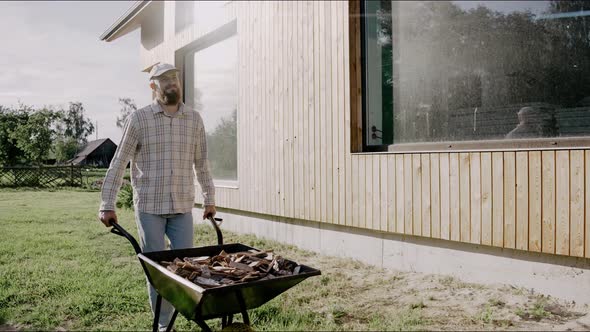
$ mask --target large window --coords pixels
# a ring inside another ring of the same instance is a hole
[[[212,174],[216,185],[236,185],[238,180],[237,167],[237,106],[238,58],[237,37],[234,30],[232,35],[202,44],[194,49],[185,56],[185,85],[186,103],[198,110],[203,119],[207,135],[208,153]]]
[[[512,142],[551,137],[577,137],[590,135],[590,2],[579,1],[364,1],[361,5],[361,37],[363,126],[362,141],[365,150],[378,149],[393,145],[409,143],[498,140]]]

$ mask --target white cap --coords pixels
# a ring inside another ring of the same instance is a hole
[[[151,80],[167,72],[172,70],[177,72],[179,71],[177,68],[170,64],[166,63],[161,63],[154,65],[151,69],[149,75],[149,79]]]

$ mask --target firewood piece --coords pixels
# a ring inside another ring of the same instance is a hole
[[[177,264],[171,264],[166,267],[169,271],[170,271],[174,273],[176,273],[176,270],[179,268],[175,265]]]
[[[230,262],[229,265],[230,266],[235,268],[238,269],[250,272],[253,271],[254,271],[254,269],[248,265],[240,263],[232,262]]]
[[[199,262],[204,262],[210,260],[210,257],[208,256],[201,256],[197,257],[193,257],[192,260]]]
[[[236,263],[239,263],[243,261],[246,256],[244,255],[232,255],[231,258],[232,256],[232,261]]]
[[[206,266],[203,266],[201,270],[201,276],[204,278],[209,278],[211,277],[211,273],[210,269]]]
[[[223,272],[227,272],[228,273],[236,269],[232,267],[218,266],[212,266],[211,269],[215,271]]]
[[[176,263],[177,266],[187,270],[194,271],[201,271],[201,267],[198,265],[194,265],[190,263],[185,261],[185,262]]]
[[[194,281],[194,279],[196,279],[200,274],[199,272],[195,271],[193,271],[189,277],[187,279],[191,280],[189,281]]]
[[[248,252],[238,252],[233,254],[233,255],[240,256],[245,256],[243,259],[243,260],[256,261],[263,259],[263,258],[256,257],[252,252],[246,251]]]
[[[241,278],[249,272],[242,270],[236,269],[230,273],[231,276],[235,276],[236,277]]]
[[[223,278],[225,279],[221,279],[220,282],[221,284],[228,285],[234,284],[235,282],[234,280],[227,278]]]
[[[186,270],[181,268],[179,268],[174,272],[178,275],[184,278],[186,278],[190,276],[193,271]]]
[[[271,264],[273,270],[278,271],[276,272],[280,271],[279,265],[277,261],[277,259],[274,259]]]
[[[194,282],[201,286],[203,286],[207,288],[212,287],[220,286],[221,285],[217,282],[211,279],[202,277],[197,277]]]
[[[253,275],[251,274],[247,274],[247,275],[243,277],[240,281],[245,282],[252,281],[260,279],[260,276]]]
[[[257,257],[262,258],[266,257],[269,252],[273,252],[271,251],[257,251],[253,249],[249,250],[249,251],[253,257]]]
[[[225,263],[227,264],[231,261],[228,255],[219,255],[213,256],[211,259],[212,262],[217,262],[221,264]]]
[[[256,265],[257,270],[267,273],[270,271],[270,262],[266,261],[259,261],[257,267]]]
[[[209,264],[210,262],[210,257],[208,256],[202,256],[198,257],[186,257],[183,259],[184,261],[192,264],[193,265]]]

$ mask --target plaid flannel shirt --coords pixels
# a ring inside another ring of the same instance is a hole
[[[215,205],[215,188],[210,174],[207,157],[206,136],[202,118],[197,112],[181,104],[178,110],[172,117],[165,113],[161,105],[156,102],[130,114],[124,128],[123,136],[105,177],[102,189],[100,210],[115,210],[115,204],[126,166],[131,160],[131,183],[133,188],[135,209],[144,213],[159,214],[186,213],[193,208],[195,199],[195,172],[203,193],[205,205]]]

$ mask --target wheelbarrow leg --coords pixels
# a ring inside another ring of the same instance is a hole
[[[228,314],[230,315],[224,316],[226,315],[222,316],[222,329],[226,327],[231,324],[232,324],[233,320],[233,314]]]
[[[156,303],[156,307],[154,313],[154,319],[152,327],[153,332],[158,332],[159,328],[159,326],[158,326],[161,307],[162,298],[160,294],[157,295]]]
[[[159,319],[161,311],[162,298],[160,294],[158,294],[157,297],[156,302],[156,306],[154,314],[154,319],[152,327],[153,332],[158,332],[159,330]],[[171,331],[178,313],[178,311],[174,310],[173,314],[169,323],[166,329],[166,332],[170,332]]]
[[[177,316],[178,312],[177,310],[174,310],[173,314],[169,323],[167,327],[166,332],[170,332],[172,330],[175,320]]]
[[[211,332],[211,331],[210,327],[204,322],[205,321],[199,320],[194,321],[197,323],[202,330],[204,332]]]
[[[238,302],[240,306],[241,312],[243,319],[243,323],[247,324],[245,325],[250,325],[250,322],[246,306],[243,296],[241,292],[242,291],[236,291],[236,294]]]

